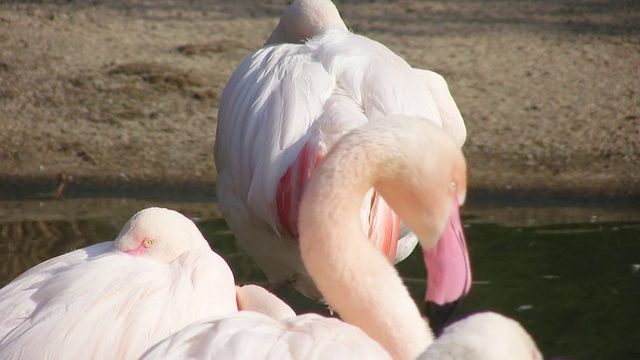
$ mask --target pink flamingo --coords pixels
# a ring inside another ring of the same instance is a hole
[[[466,189],[466,165],[461,152],[440,127],[422,119],[396,115],[391,119],[374,120],[346,134],[332,148],[311,177],[300,206],[300,251],[304,264],[324,297],[345,322],[312,314],[278,320],[253,312],[243,312],[202,320],[189,326],[156,345],[143,356],[145,360],[167,358],[337,359],[415,359],[419,357],[426,359],[541,359],[540,354],[531,338],[518,323],[495,313],[476,314],[448,327],[441,339],[434,341],[433,333],[419,311],[394,267],[370,242],[361,225],[360,215],[361,199],[371,186],[375,187],[420,239],[424,251],[428,252],[450,238],[457,242],[462,241],[459,225],[458,204],[464,201]]]
[[[0,290],[0,353],[3,359],[41,359],[49,357],[70,359],[137,358],[152,345],[187,325],[204,318],[237,312],[239,308],[260,311],[277,318],[290,317],[296,315],[288,306],[265,290],[255,286],[235,287],[233,274],[225,261],[213,251],[194,223],[179,213],[168,209],[148,208],[137,213],[128,221],[114,241],[100,243],[53,258],[30,269]]]
[[[296,0],[289,6],[264,47],[253,53],[240,64],[226,86],[220,104],[214,153],[218,172],[217,194],[222,214],[240,244],[266,274],[272,284],[292,283],[303,293],[311,297],[320,297],[320,293],[302,262],[299,249],[299,202],[311,176],[319,162],[341,137],[368,122],[400,114],[419,117],[446,130],[441,136],[452,138],[459,148],[467,138],[464,122],[443,78],[434,72],[412,68],[401,58],[380,43],[348,31],[335,6],[329,0]],[[359,222],[372,242],[392,262],[400,261],[412,251],[417,241],[415,234],[402,232],[400,219],[380,195],[378,189],[370,188],[360,199]],[[466,256],[465,243],[462,239],[453,243],[442,242],[439,250],[430,254],[428,301],[440,305],[453,303],[469,290],[470,281]]]

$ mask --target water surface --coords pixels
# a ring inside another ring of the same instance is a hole
[[[474,285],[470,294],[461,304],[457,317],[478,311],[493,310],[517,319],[535,338],[546,358],[571,359],[640,359],[640,332],[637,325],[640,314],[640,214],[637,210],[563,207],[539,207],[531,208],[507,206],[475,207],[469,204],[462,213],[473,269]],[[128,218],[139,209],[150,206],[164,206],[178,210],[193,218],[216,250],[229,262],[239,283],[265,283],[265,277],[252,261],[238,248],[220,216],[214,202],[179,202],[156,200],[117,199],[68,199],[60,200],[0,201],[0,287],[38,262],[71,250],[114,238]],[[399,269],[416,300],[420,302],[425,290],[425,271],[419,251],[399,265]],[[313,311],[326,312],[326,308],[286,289],[278,293],[300,312]]]

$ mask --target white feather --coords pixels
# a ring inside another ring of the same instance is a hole
[[[225,261],[210,249],[204,238],[175,239],[171,234],[191,234],[198,229],[192,222],[173,211],[170,216],[179,215],[187,227],[165,228],[176,224],[173,220],[160,218],[144,222],[145,229],[133,226],[119,236],[120,240],[129,236],[154,239],[154,247],[162,247],[165,241],[193,241],[192,249],[176,255],[171,263],[164,263],[147,256],[132,256],[116,249],[117,242],[105,242],[53,258],[31,269],[0,290],[0,353],[3,359],[42,359],[47,357],[72,359],[135,358],[158,341],[195,321],[206,317],[231,313],[237,310],[233,275]],[[160,239],[152,234],[162,234]]]
[[[270,281],[277,283],[296,276],[298,288],[310,296],[319,295],[300,261],[295,238],[281,226],[276,201],[277,188],[280,180],[305,146],[313,153],[325,153],[345,134],[369,121],[397,114],[420,117],[439,125],[448,124],[445,128],[464,129],[464,123],[443,79],[434,73],[413,69],[406,61],[378,42],[346,31],[334,5],[327,1],[296,1],[287,11],[296,16],[287,17],[286,13],[266,46],[254,52],[240,64],[228,82],[221,99],[214,152],[218,173],[217,194],[222,214],[241,245],[266,273]],[[309,23],[318,24],[318,29],[309,29],[310,34],[286,34],[285,39],[309,39],[304,43],[274,43],[283,33],[288,21],[297,24],[290,29],[302,29],[308,17]],[[401,248],[396,259],[406,258],[416,244],[415,237],[410,234],[400,240]],[[371,210],[363,208],[363,218]],[[362,204],[372,204],[366,198]],[[436,98],[431,91],[438,91]],[[295,219],[296,211],[290,216]]]

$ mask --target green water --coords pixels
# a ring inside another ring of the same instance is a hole
[[[461,304],[456,317],[479,311],[492,310],[517,319],[534,336],[546,359],[640,359],[640,331],[636,325],[640,320],[640,213],[631,210],[617,211],[603,209],[549,208],[529,209],[506,207],[468,207],[463,210],[463,221],[472,263],[474,283],[471,293]],[[235,244],[223,221],[216,212],[214,203],[176,203],[163,201],[121,199],[56,201],[0,202],[0,287],[20,273],[39,262],[73,249],[114,238],[123,224],[135,211],[148,206],[163,206],[176,209],[194,218],[214,249],[226,259],[234,270],[238,283],[265,283],[265,277],[254,264]],[[418,302],[425,290],[425,273],[420,252],[415,253],[397,267]],[[278,293],[299,312],[318,311],[326,313],[326,308],[291,291],[284,290]]]
[[[636,264],[640,264],[640,223],[579,224],[516,228],[489,224],[474,224],[466,229],[475,282],[472,292],[464,301],[459,315],[486,310],[496,311],[519,320],[536,340],[546,358],[577,359],[640,359],[640,331],[637,324],[640,319],[640,274]],[[414,263],[401,266],[404,274],[419,275],[420,258],[415,256]]]

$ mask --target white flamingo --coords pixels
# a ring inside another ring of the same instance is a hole
[[[442,338],[434,342],[433,334],[414,303],[396,270],[368,240],[360,222],[361,199],[373,185],[417,235],[425,252],[437,247],[448,237],[462,242],[459,226],[458,202],[463,202],[466,190],[466,165],[461,152],[441,128],[423,119],[397,116],[392,119],[374,120],[352,131],[336,143],[312,176],[300,206],[300,249],[303,261],[327,301],[340,315],[345,322],[312,314],[277,321],[261,314],[245,312],[200,321],[161,342],[142,357],[146,360],[163,358],[288,359],[415,359],[419,356],[425,359],[541,359],[540,354],[530,336],[514,321],[492,313],[476,314],[447,328]]]
[[[71,252],[46,261],[30,269],[0,290],[0,359],[43,359],[48,357],[74,359],[135,359],[156,342],[198,320],[208,317],[236,312],[239,307],[264,312],[277,318],[288,317],[295,315],[289,307],[263,289],[255,286],[235,287],[233,274],[225,261],[212,250],[194,223],[178,212],[160,208],[148,208],[137,213],[128,221],[114,241],[104,242]]]
[[[243,311],[229,315],[199,321],[160,342],[143,355],[141,360],[167,359],[272,359],[279,360],[302,359],[308,360],[335,359],[391,359],[390,355],[377,343],[371,339],[358,328],[342,322],[334,318],[325,318],[315,314],[306,314],[280,321],[256,312]],[[444,333],[419,356],[420,360],[436,359],[441,360],[541,360],[542,356],[532,338],[520,324],[514,320],[492,312],[484,312],[471,315],[445,328]]]
[[[380,43],[348,31],[335,6],[328,0],[297,0],[289,6],[265,46],[252,54],[240,64],[226,86],[220,104],[214,153],[218,172],[217,194],[222,214],[238,241],[274,284],[293,282],[298,290],[311,297],[320,297],[319,292],[300,259],[297,222],[300,199],[309,178],[320,160],[344,134],[370,121],[396,114],[417,116],[443,127],[458,146],[462,146],[466,137],[464,122],[443,78],[436,73],[411,68],[405,61]],[[401,229],[399,218],[375,190],[371,189],[360,199],[360,220],[370,239],[392,262],[400,261],[412,251],[418,239],[412,234],[405,234]],[[470,280],[466,262],[457,261],[460,252],[453,249],[454,257],[450,257],[451,244],[442,244],[443,250],[434,255],[429,265],[429,301],[442,305],[454,302],[469,289]],[[437,274],[445,272],[440,266],[451,268],[462,267],[448,273],[447,281],[436,281]]]
[[[448,326],[433,344],[418,358],[422,360],[435,359],[443,360],[447,359],[468,360],[542,360],[543,358],[534,341],[526,331],[517,321],[493,312],[476,313]]]

